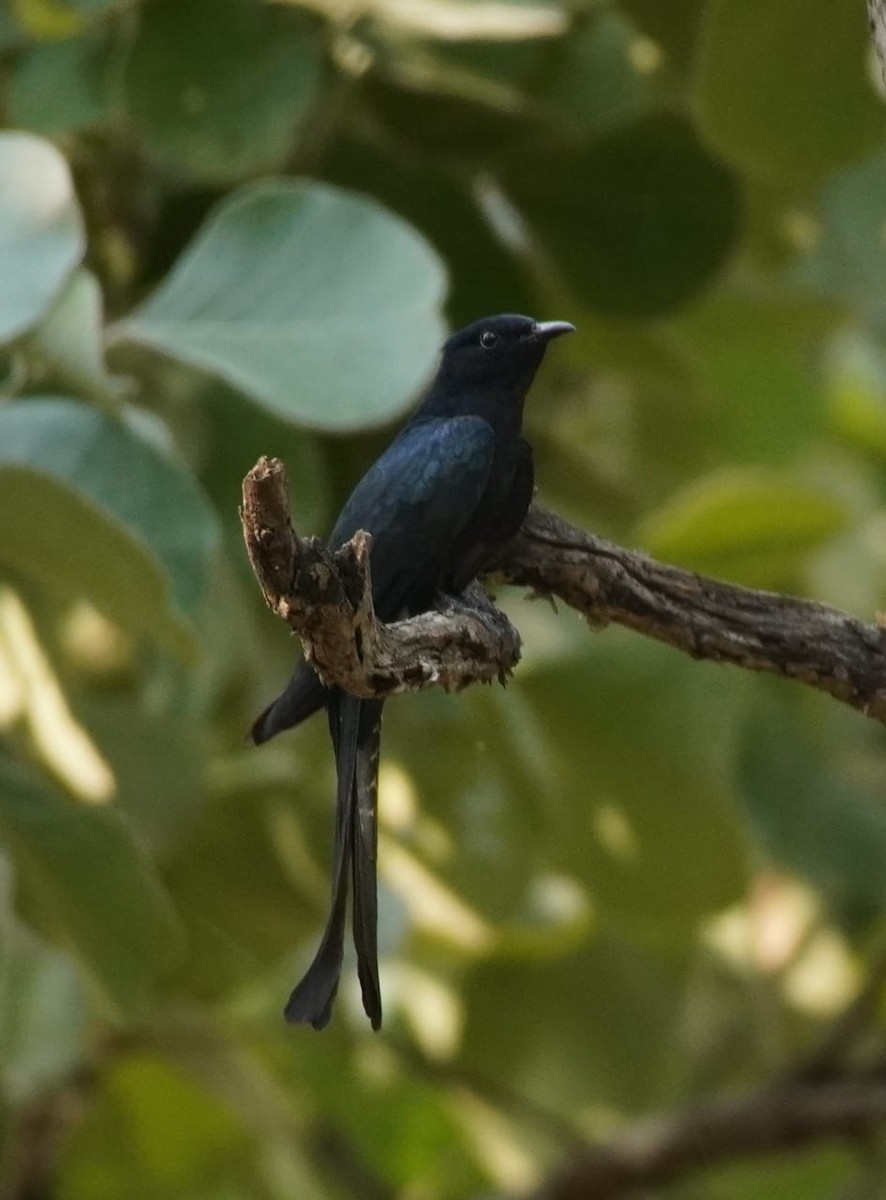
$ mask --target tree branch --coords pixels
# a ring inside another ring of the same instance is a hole
[[[556,596],[585,615],[591,624],[600,627],[613,621],[675,647],[693,656],[790,677],[827,693],[886,724],[886,631],[877,624],[867,624],[828,605],[716,581],[654,560],[583,531],[540,506],[533,505],[518,536],[502,549],[492,567],[508,582]]]
[[[813,1084],[799,1082],[771,1085],[729,1098],[714,1099],[671,1115],[642,1120],[602,1148],[585,1152],[546,1180],[534,1194],[531,1200],[614,1200],[634,1194],[635,1189],[663,1185],[693,1171],[739,1155],[766,1154],[831,1139],[862,1137],[886,1119],[886,1079],[882,1074],[849,1076]]]
[[[541,506],[533,505],[519,534],[501,550],[489,569],[511,583],[559,598],[599,628],[614,621],[694,656],[792,678],[831,695],[886,724],[886,629],[817,602],[731,585],[662,563],[579,529]],[[520,636],[476,584],[458,598],[441,598],[441,609],[387,625],[377,620],[372,605],[368,534],[361,532],[333,554],[316,538],[298,538],[291,527],[285,468],[279,460],[262,458],[244,479],[241,517],[248,553],[267,603],[304,641],[306,653],[323,678],[360,697],[379,697],[436,686],[457,690],[475,682],[504,681],[519,660]]]

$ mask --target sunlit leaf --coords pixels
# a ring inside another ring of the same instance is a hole
[[[389,419],[407,404],[429,372],[443,332],[439,311],[445,279],[438,258],[412,229],[371,201],[322,185],[279,181],[243,188],[219,208],[154,295],[114,330],[114,336],[144,343],[215,374],[284,417],[324,429],[352,428]]]
[[[21,334],[38,321],[57,296],[67,277],[84,252],[84,235],[81,216],[66,162],[51,144],[26,133],[0,132],[0,339],[0,345]]]
[[[531,2],[507,0],[470,0],[423,0],[420,5],[411,0],[358,0],[352,11],[353,15],[370,15],[383,24],[407,33],[446,40],[485,39],[518,40],[556,36],[564,31],[568,19],[561,5],[553,0]],[[335,0],[288,0],[300,7],[309,7],[334,17],[339,15]]]

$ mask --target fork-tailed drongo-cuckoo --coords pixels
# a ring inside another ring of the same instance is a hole
[[[574,329],[568,322],[538,322],[521,315],[499,315],[475,322],[452,335],[444,345],[437,373],[415,414],[350,494],[327,543],[337,549],[362,528],[372,535],[370,558],[373,600],[378,618],[388,621],[429,609],[438,594],[458,594],[478,573],[495,549],[519,530],[533,491],[532,450],[521,434],[524,400],[551,339]],[[311,965],[289,998],[285,1018],[323,1028],[329,1020],[341,970],[349,879],[353,884],[352,923],[364,1007],[374,1029],[380,1028],[382,1011],[377,962],[376,799],[382,701],[357,699],[336,687],[324,687],[310,666],[301,662],[283,693],[257,718],[251,733],[257,745],[326,707],[338,772],[331,909],[322,940]]]

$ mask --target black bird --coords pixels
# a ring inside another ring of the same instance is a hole
[[[499,315],[475,322],[452,335],[445,344],[437,373],[416,413],[352,491],[327,542],[337,549],[362,528],[372,535],[370,557],[374,606],[385,622],[429,609],[439,594],[458,595],[475,576],[494,551],[520,528],[533,492],[532,449],[520,435],[524,401],[550,340],[575,328],[567,322],[540,323],[521,315]],[[336,687],[325,687],[308,663],[301,662],[283,693],[255,720],[251,736],[257,745],[326,707],[337,767],[337,793],[331,911],[317,954],[285,1006],[286,1019],[323,1028],[329,1020],[342,966],[349,872],[353,883],[352,922],[364,1008],[375,1030],[381,1026],[382,1011],[377,962],[376,801],[382,701],[357,699]]]

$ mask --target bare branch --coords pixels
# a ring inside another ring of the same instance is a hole
[[[863,1137],[886,1119],[886,1078],[861,1075],[817,1083],[770,1085],[730,1098],[714,1099],[674,1114],[642,1120],[600,1149],[586,1151],[550,1177],[534,1192],[532,1200],[616,1200],[636,1194],[636,1189],[663,1185],[696,1170],[738,1156],[771,1153],[836,1138]]]
[[[790,677],[827,693],[886,724],[886,631],[877,624],[868,624],[827,605],[716,581],[630,551],[573,526],[555,514],[535,504],[516,538],[503,548],[493,566],[509,582],[558,597],[585,615],[595,627],[615,622],[673,646],[693,656]]]
[[[507,582],[560,598],[599,628],[614,621],[696,657],[789,677],[826,693],[886,724],[886,630],[823,604],[712,580],[623,548],[572,525],[537,504],[531,508],[521,530],[489,566]],[[298,538],[291,528],[285,469],[279,460],[262,458],[244,479],[241,518],[250,559],[268,605],[304,640],[307,654],[323,678],[361,697],[380,697],[437,686],[456,690],[475,682],[504,681],[519,660],[520,636],[476,584],[457,599],[446,599],[439,610],[387,625],[377,620],[372,606],[369,556],[371,538],[362,531],[334,555],[316,538]]]
[[[476,682],[504,681],[519,660],[520,636],[479,585],[472,585],[460,598],[446,598],[439,610],[387,625],[377,620],[372,603],[369,555],[372,538],[362,531],[336,553],[329,552],[317,538],[298,538],[291,527],[286,470],[279,460],[262,457],[244,479],[241,518],[247,550],[267,604],[303,639],[307,656],[325,681],[337,684],[354,695],[369,698],[438,686],[456,690]]]

